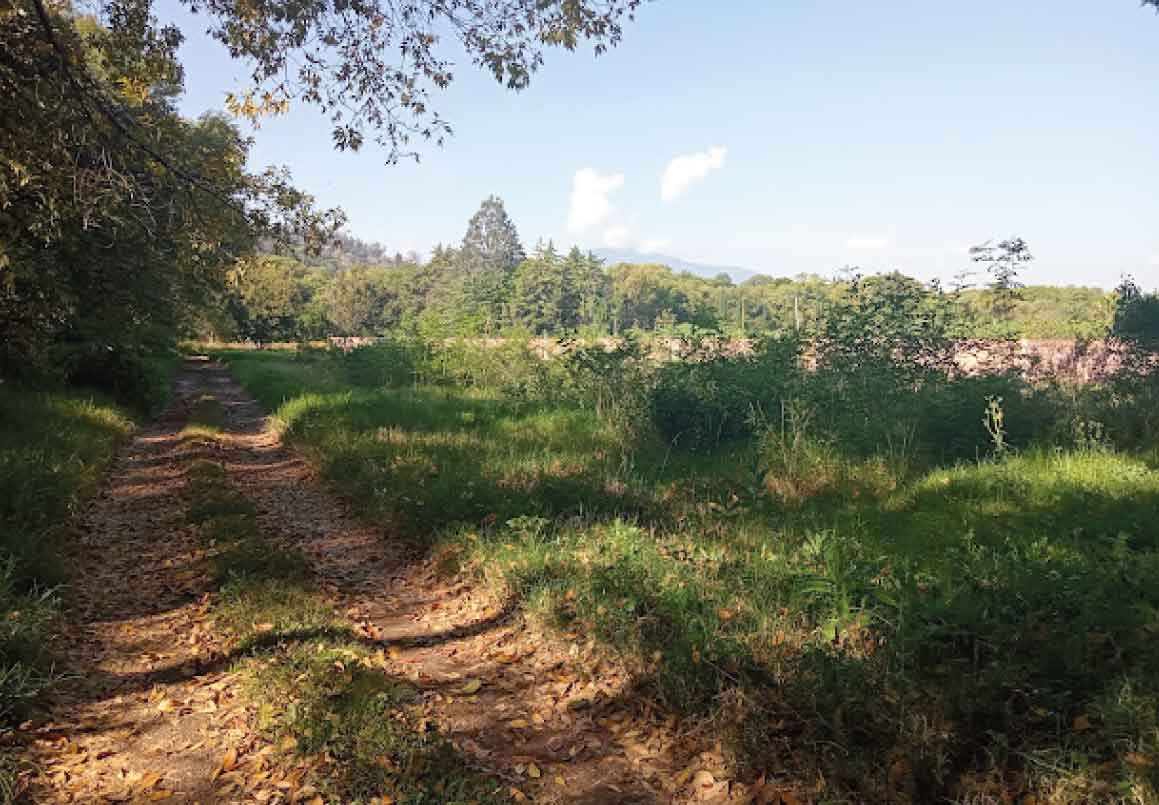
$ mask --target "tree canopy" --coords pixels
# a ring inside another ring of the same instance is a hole
[[[493,335],[512,330],[552,337],[615,335],[634,330],[679,336],[793,334],[850,349],[854,359],[887,356],[892,348],[926,354],[953,339],[1098,339],[1134,327],[1121,307],[1128,293],[1081,287],[1023,286],[1010,276],[1007,282],[951,291],[895,273],[863,277],[855,270],[831,279],[813,275],[778,277],[759,274],[737,285],[723,276],[707,277],[675,271],[663,264],[610,264],[574,246],[565,252],[549,241],[540,241],[524,256],[519,234],[498,197],[488,197],[471,220],[460,248],[437,246],[428,260],[389,254],[389,249],[343,236],[350,253],[334,245],[324,258],[297,260],[267,255],[235,272],[228,320],[213,320],[214,334],[264,341],[411,333],[431,337]],[[1018,284],[1017,295],[1007,296],[1008,285]],[[1019,254],[1030,253],[1022,241]]]
[[[157,21],[151,0],[100,0],[82,14],[67,0],[17,0],[0,8],[0,261],[0,376],[57,370],[59,375],[162,348],[205,317],[204,309],[227,296],[241,330],[262,338],[330,321],[352,330],[381,327],[383,276],[350,265],[323,289],[296,286],[311,274],[292,263],[251,258],[258,247],[287,246],[307,265],[325,249],[344,219],[339,210],[319,211],[284,169],[248,170],[249,141],[220,113],[189,121],[176,113],[184,76],[176,53],[184,34]],[[290,103],[314,104],[332,119],[336,147],[357,148],[369,134],[396,160],[416,135],[441,140],[450,128],[429,106],[429,94],[453,80],[448,46],[457,41],[473,62],[513,89],[526,87],[549,46],[572,48],[589,39],[598,52],[621,40],[622,24],[641,0],[543,0],[415,2],[411,0],[310,0],[300,3],[240,0],[188,0],[187,7],[206,18],[211,34],[252,67],[250,87],[230,97],[229,111],[249,119],[280,112]],[[469,234],[458,264],[475,266],[477,302],[491,304],[507,294],[522,248],[503,241],[514,230],[500,206],[492,223],[486,205],[475,236]],[[413,301],[430,292],[418,276],[399,297]],[[385,262],[382,254],[364,253],[359,262]]]
[[[295,189],[284,171],[249,172],[246,166],[249,143],[225,117],[210,113],[193,122],[175,113],[183,73],[174,56],[177,36],[155,29],[123,8],[116,9],[114,29],[66,10],[53,12],[37,1],[31,9],[17,6],[0,11],[4,48],[0,63],[0,84],[5,112],[0,121],[0,323],[5,336],[0,352],[0,374],[13,375],[49,369],[68,375],[82,363],[91,369],[104,363],[113,379],[138,354],[171,342],[195,309],[215,297],[231,264],[252,249],[259,234],[281,239],[293,232],[306,244],[326,238],[343,220],[337,211],[317,212],[309,196]]]
[[[543,51],[551,46],[573,49],[587,39],[598,54],[621,41],[623,26],[643,0],[358,0],[311,0],[289,3],[278,0],[183,0],[187,8],[207,18],[209,33],[226,47],[231,56],[246,61],[251,67],[248,87],[229,97],[230,112],[252,118],[283,112],[292,103],[312,104],[331,119],[334,144],[341,149],[358,149],[368,136],[386,148],[390,161],[409,153],[412,138],[440,141],[451,132],[450,124],[431,107],[431,95],[453,82],[455,50],[464,51],[471,63],[513,90],[525,89],[543,62]],[[103,0],[103,15],[111,30],[178,38],[179,32],[151,24],[153,0]]]

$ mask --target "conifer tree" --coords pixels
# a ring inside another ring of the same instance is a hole
[[[457,272],[460,278],[459,301],[462,308],[461,313],[479,314],[494,329],[509,322],[507,303],[510,297],[514,270],[526,257],[516,229],[499,197],[491,196],[483,201],[479,209],[471,218],[458,255]]]

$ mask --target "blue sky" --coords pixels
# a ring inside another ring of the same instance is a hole
[[[357,155],[332,150],[327,121],[311,107],[296,108],[256,130],[253,165],[283,164],[324,204],[346,209],[352,233],[402,251],[458,241],[471,214],[488,193],[502,196],[527,245],[542,237],[589,247],[615,244],[785,276],[805,271],[831,274],[844,264],[948,278],[967,264],[966,247],[992,237],[1023,236],[1039,259],[1023,276],[1027,281],[1112,286],[1127,272],[1150,288],[1159,284],[1159,17],[1131,0],[980,0],[958,3],[885,0],[875,3],[747,0],[659,0],[643,7],[619,48],[596,59],[589,50],[551,54],[529,90],[511,94],[461,59],[453,86],[434,100],[456,131],[445,147],[423,146],[421,164],[384,165],[384,152],[370,145]],[[194,17],[182,52],[188,89],[182,109],[191,115],[222,106],[225,92],[243,86],[247,69],[198,32],[205,24]],[[174,0],[163,0],[162,17],[190,21]]]

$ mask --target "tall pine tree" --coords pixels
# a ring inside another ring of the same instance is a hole
[[[483,201],[479,209],[472,217],[457,256],[458,272],[461,278],[460,300],[464,308],[463,313],[481,315],[490,330],[500,326],[509,318],[506,303],[510,297],[514,270],[526,257],[516,229],[499,197],[491,196]]]

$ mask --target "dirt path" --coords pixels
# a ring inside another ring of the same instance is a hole
[[[51,719],[34,730],[29,751],[40,770],[32,782],[36,802],[164,801],[171,802],[290,801],[303,770],[274,761],[259,787],[227,796],[215,785],[224,757],[261,758],[272,752],[252,730],[253,716],[229,671],[221,640],[212,630],[213,575],[194,530],[186,522],[182,474],[191,461],[207,457],[226,466],[232,483],[256,505],[260,527],[273,544],[289,544],[308,555],[322,590],[367,640],[380,644],[389,658],[387,672],[412,680],[440,729],[477,766],[501,781],[511,796],[545,802],[630,803],[724,798],[729,790],[693,772],[720,764],[715,752],[694,759],[677,752],[673,731],[630,689],[626,675],[596,655],[580,634],[569,640],[535,633],[511,608],[461,580],[440,580],[431,560],[408,553],[379,529],[358,520],[341,500],[323,487],[307,462],[286,448],[266,429],[264,413],[220,365],[190,361],[178,377],[170,410],[125,446],[109,476],[106,489],[80,520],[72,565],[66,673],[73,674],[52,704]],[[211,446],[181,437],[189,401],[209,392],[226,408],[222,434]],[[483,683],[473,696],[457,695],[467,678]]]

